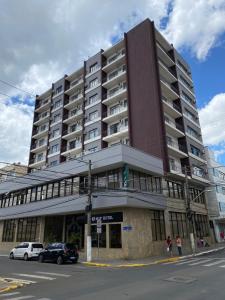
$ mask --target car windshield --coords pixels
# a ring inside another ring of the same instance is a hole
[[[32,244],[32,247],[35,248],[43,248],[43,245],[41,244]]]

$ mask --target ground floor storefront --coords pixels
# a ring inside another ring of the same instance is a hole
[[[92,223],[91,227],[92,239],[92,250],[93,258],[112,259],[131,259],[162,255],[166,254],[166,248],[165,240],[167,236],[172,237],[174,252],[176,255],[176,236],[180,235],[183,245],[183,249],[186,253],[190,251],[189,228],[185,212],[164,210],[156,210],[141,208],[125,208],[119,208],[103,210],[97,210],[92,212]],[[76,244],[80,252],[81,257],[85,258],[87,225],[85,213],[70,213],[72,214],[60,215],[41,216],[13,219],[0,221],[0,251],[8,251],[20,242],[29,241],[41,242],[45,245],[52,242],[71,242]],[[209,230],[207,216],[198,214],[195,218],[195,223],[196,245],[197,243],[197,238],[201,236],[209,239]],[[99,220],[101,220],[99,229]]]

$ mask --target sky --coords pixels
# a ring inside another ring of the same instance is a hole
[[[225,164],[225,0],[128,0],[38,0],[0,0],[0,101],[0,162],[16,162],[27,163],[31,136],[34,104],[34,95],[39,94],[50,88],[52,83],[66,74],[70,74],[77,68],[81,66],[83,61],[100,50],[108,48],[116,41],[122,37],[124,33],[146,18],[153,20],[157,28],[178,50],[191,66],[204,144],[214,150],[216,158],[221,164]]]

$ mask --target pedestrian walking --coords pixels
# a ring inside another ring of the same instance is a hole
[[[222,230],[220,233],[220,237],[223,242],[224,240],[224,232]]]
[[[177,236],[176,239],[176,245],[178,250],[179,256],[182,256],[182,242],[180,236]]]
[[[166,240],[167,252],[171,254],[169,255],[172,256],[172,241],[169,235]]]

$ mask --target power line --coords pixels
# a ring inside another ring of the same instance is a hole
[[[14,84],[10,83],[0,79],[0,83],[1,82],[4,84],[14,88],[23,92],[30,95],[30,96],[35,97],[35,95],[34,94],[30,92],[25,90],[18,87]]]

